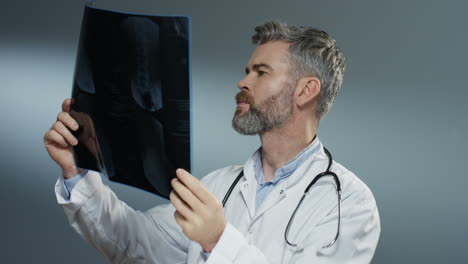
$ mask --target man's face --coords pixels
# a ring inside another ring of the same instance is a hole
[[[295,82],[292,79],[290,72],[290,65],[288,57],[288,50],[289,44],[281,41],[274,41],[263,44],[257,47],[251,57],[246,67],[246,76],[238,83],[238,87],[241,91],[236,96],[237,108],[232,121],[233,128],[241,134],[252,135],[262,133],[281,126],[288,121],[292,113],[293,107],[293,99]]]

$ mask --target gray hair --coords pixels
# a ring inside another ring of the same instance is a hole
[[[290,43],[289,50],[289,60],[292,67],[291,72],[294,78],[297,80],[302,77],[309,76],[317,77],[321,82],[321,89],[319,95],[319,104],[315,115],[320,119],[328,113],[340,89],[342,83],[345,66],[344,62],[345,60],[343,53],[337,48],[336,41],[329,36],[326,32],[312,27],[293,26],[277,21],[269,21],[255,28],[256,34],[251,38],[254,44],[261,45],[271,41],[285,41]]]

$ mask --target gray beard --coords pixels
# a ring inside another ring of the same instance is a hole
[[[266,120],[265,116],[256,109],[251,108],[248,112],[242,115],[240,113],[236,112],[232,120],[232,125],[235,130],[239,133],[245,135],[253,135],[267,131],[272,128],[271,124]]]
[[[288,87],[279,94],[273,95],[257,107],[255,105],[251,105],[248,111],[242,115],[240,111],[236,111],[232,120],[232,127],[239,133],[245,135],[253,135],[258,134],[272,130],[274,128],[280,127],[288,121],[292,114],[293,105],[292,101],[294,89],[292,87]]]

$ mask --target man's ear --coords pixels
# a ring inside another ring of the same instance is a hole
[[[303,77],[298,81],[297,88],[297,99],[296,101],[299,107],[301,107],[310,103],[316,100],[317,99],[320,92],[321,87],[321,83],[319,79],[315,77]]]

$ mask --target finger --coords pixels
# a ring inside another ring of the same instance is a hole
[[[71,107],[71,99],[65,99],[62,104],[62,111],[67,112],[69,112]]]
[[[213,203],[215,198],[212,195],[200,181],[196,178],[186,171],[182,169],[177,169],[176,173],[178,178],[194,195],[198,197],[201,202],[208,205]]]
[[[79,127],[79,125],[75,119],[67,112],[60,112],[57,117],[57,121],[60,121],[70,129],[74,130],[75,132]]]
[[[70,145],[74,145],[78,144],[78,141],[76,137],[70,132],[68,128],[66,128],[64,124],[62,122],[58,121],[56,122],[55,122],[53,126],[53,130],[57,131]]]
[[[195,211],[200,212],[204,206],[197,196],[196,196],[179,180],[175,178],[171,182],[171,184],[173,188],[173,190],[178,196],[181,199],[189,206]]]
[[[65,147],[69,146],[65,139],[56,131],[56,130],[53,129],[49,130],[45,137],[46,142],[56,143],[57,144],[61,146]]]
[[[179,213],[187,219],[189,219],[193,217],[194,215],[191,208],[182,200],[176,192],[172,191],[169,196],[170,199],[173,205]]]
[[[178,225],[183,229],[181,230],[185,230],[186,228],[187,219],[177,211],[175,211],[174,214],[175,221],[176,221]]]

